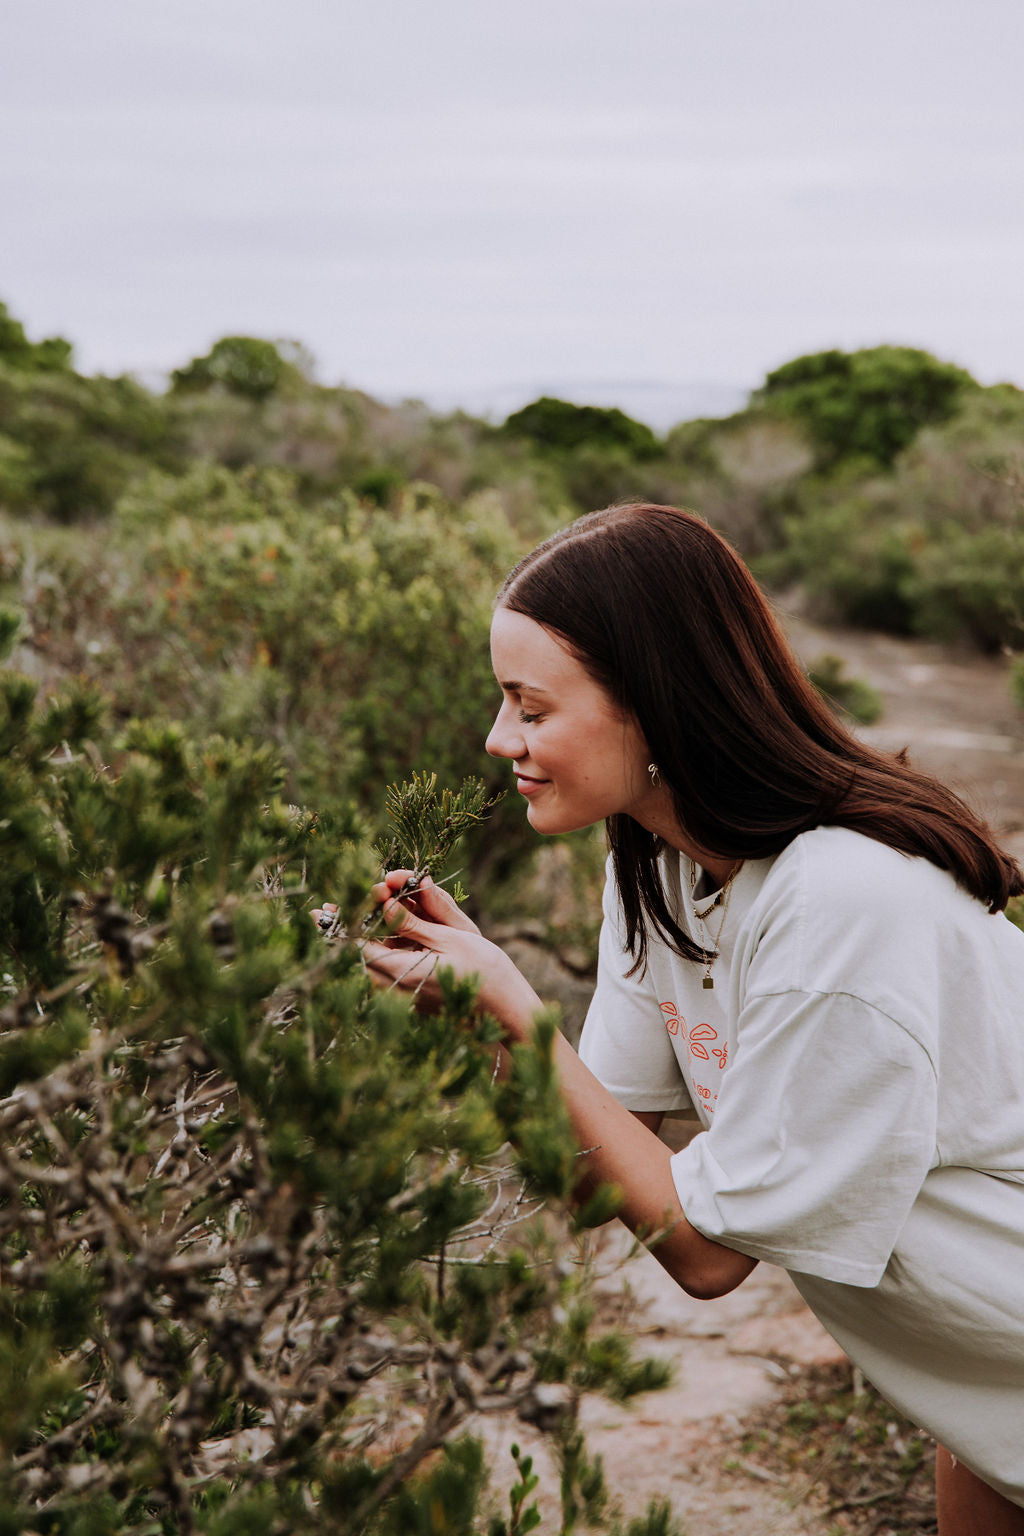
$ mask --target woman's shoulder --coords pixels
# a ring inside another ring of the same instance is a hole
[[[922,857],[906,854],[884,843],[846,828],[820,827],[797,837],[771,864],[748,914],[746,952],[751,961],[757,954],[759,985],[770,988],[788,985],[812,990],[853,992],[880,1007],[891,1008],[907,977],[912,977],[915,996],[921,993],[923,977],[938,978],[946,973],[954,950],[960,966],[983,971],[989,960],[1024,977],[1024,936],[957,884],[953,876]]]
[[[887,908],[910,899],[974,901],[957,886],[953,877],[924,858],[903,852],[882,841],[843,826],[821,826],[797,836],[773,862],[765,877],[766,891],[802,895],[805,899],[833,904],[860,901]]]

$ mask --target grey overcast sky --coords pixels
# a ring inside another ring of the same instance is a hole
[[[1024,3],[1020,0],[440,0],[0,0],[0,295],[33,335],[67,334],[83,370],[159,375],[233,333],[298,338],[313,351],[321,381],[350,383],[387,399],[409,396],[500,413],[543,389],[620,404],[651,420],[730,408],[774,366],[805,351],[891,342],[923,347],[970,369],[984,382],[1024,382]]]

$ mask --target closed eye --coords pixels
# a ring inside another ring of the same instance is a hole
[[[536,721],[541,717],[537,714],[532,714],[520,709],[519,716],[520,723],[532,723]]]

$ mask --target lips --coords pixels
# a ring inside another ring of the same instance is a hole
[[[543,787],[548,781],[516,773],[515,776],[517,787],[520,793],[528,796]]]

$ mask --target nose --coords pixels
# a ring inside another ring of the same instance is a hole
[[[485,749],[489,755],[497,757],[515,759],[525,756],[525,747],[521,730],[512,707],[505,701],[500,709],[485,742]]]

